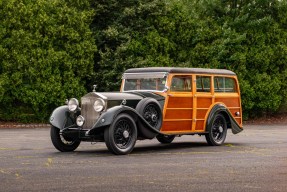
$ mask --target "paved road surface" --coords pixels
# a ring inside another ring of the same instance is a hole
[[[204,137],[194,136],[185,136],[178,138],[170,145],[160,144],[155,140],[138,141],[132,154],[124,156],[116,156],[109,153],[104,143],[92,144],[83,142],[75,152],[67,153],[57,152],[50,142],[49,129],[0,129],[0,191],[86,191],[182,191],[210,191],[215,192],[232,191],[265,192],[287,191],[287,125],[261,126],[245,126],[245,130],[239,134],[234,135],[229,131],[225,146],[215,147],[207,146]]]

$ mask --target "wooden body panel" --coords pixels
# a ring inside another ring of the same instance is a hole
[[[207,73],[202,73],[205,69],[197,73],[169,73],[166,80],[167,91],[159,92],[156,93],[166,98],[165,99],[163,110],[163,123],[160,132],[167,134],[189,134],[206,132],[206,121],[212,108],[219,103],[224,104],[241,128],[242,126],[242,113],[240,91],[238,81],[236,75],[232,73],[212,74],[211,71]],[[184,90],[180,89],[178,90],[171,87],[172,81],[174,77],[182,77],[189,80],[187,85],[184,85]],[[235,83],[235,87],[220,87],[220,81],[225,78],[232,79]],[[198,85],[197,79],[203,79],[205,78],[210,79],[210,87],[204,87],[206,82],[202,82],[202,87],[197,87]],[[121,91],[123,91],[124,79],[121,86]]]
[[[236,76],[195,74],[188,74],[192,79],[192,91],[188,92],[173,92],[169,91],[162,96],[166,97],[165,103],[163,111],[163,123],[162,127],[160,131],[166,134],[187,134],[200,133],[205,132],[206,125],[206,121],[208,117],[210,111],[214,105],[220,103],[226,106],[229,111],[240,126],[242,127],[242,113],[240,95],[238,82]],[[214,83],[214,76],[233,78],[236,83],[236,88],[237,92],[215,92]],[[210,86],[209,92],[197,92],[196,85],[196,76],[205,76],[210,77],[210,84],[213,86]],[[167,83],[169,86],[172,80],[173,76],[178,76],[181,74],[170,74]],[[240,116],[236,116],[236,112],[239,112]],[[188,76],[185,73],[184,76]]]
[[[161,131],[171,131],[176,132],[185,131],[190,132],[192,129],[193,109],[193,97],[191,93],[183,94],[177,94],[171,93],[167,96],[166,100],[165,105],[163,124]]]
[[[241,115],[242,113],[240,98],[240,95],[237,93],[221,94],[223,93],[215,93],[215,102],[217,102],[224,103],[234,118],[237,122],[238,124],[242,126],[242,117],[240,116],[236,116],[236,112],[240,112]]]

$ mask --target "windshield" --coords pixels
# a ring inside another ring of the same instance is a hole
[[[134,74],[130,73],[130,74],[127,73],[123,75],[124,80],[124,84],[123,91],[140,90],[162,91],[164,90],[166,82],[166,73],[137,73],[139,74],[133,73]]]

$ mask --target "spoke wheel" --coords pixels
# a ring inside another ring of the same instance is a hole
[[[160,115],[160,111],[158,111],[157,106],[153,103],[148,104],[143,110],[144,118],[151,126],[156,127],[159,122]]]
[[[60,129],[56,128],[57,127],[52,126],[50,132],[51,140],[55,148],[62,152],[69,152],[73,151],[79,146],[81,141],[77,139],[72,139],[65,136],[60,133]]]
[[[116,117],[116,118],[109,128],[106,128],[104,135],[106,145],[111,152],[118,155],[124,155],[130,153],[133,149],[136,142],[137,136],[137,131],[136,126],[134,121],[129,115],[125,114],[120,114],[120,115]]]
[[[161,107],[158,101],[152,98],[151,98],[148,97],[141,100],[136,107],[136,110],[151,127],[157,131],[150,130],[152,129],[144,122],[142,121],[138,121],[139,135],[145,138],[150,139],[154,138],[157,134],[158,133],[156,132],[160,130],[162,125],[162,119],[163,119]]]
[[[226,138],[227,132],[227,125],[225,117],[221,114],[216,114],[212,123],[209,130],[208,129],[208,134],[206,135],[206,139],[209,145],[216,146],[223,144]]]
[[[157,139],[160,143],[167,144],[171,143],[174,139],[176,137],[173,135],[162,135],[160,134],[156,136]]]

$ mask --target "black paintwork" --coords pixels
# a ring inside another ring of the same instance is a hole
[[[110,108],[116,106],[121,105],[124,99],[126,102],[126,104],[125,105],[135,109],[139,101],[143,99],[144,98],[148,97],[156,99],[162,105],[161,107],[163,108],[164,101],[165,99],[164,97],[155,93],[149,92],[133,91],[129,91],[131,92],[101,92],[100,94],[106,97],[107,97],[108,102],[108,107],[106,108]]]
[[[73,113],[70,113],[67,105],[63,106],[61,106],[55,109],[52,113],[49,121],[51,125],[58,128],[63,130],[64,129],[68,127],[74,127],[76,126],[74,121],[75,121],[77,114]]]
[[[107,111],[103,112],[100,117],[96,123],[91,129],[99,129],[103,127],[107,126],[111,124],[116,115],[124,111],[125,112],[133,116],[135,120],[139,118],[143,119],[142,123],[147,123],[146,127],[153,129],[135,110],[136,106],[137,106],[138,102],[144,98],[149,97],[153,98],[159,101],[159,103],[164,103],[164,97],[154,93],[148,92],[102,92],[101,95],[106,97],[108,105]],[[75,113],[70,113],[66,104],[65,106],[61,106],[55,109],[52,114],[50,118],[50,122],[53,126],[63,130],[70,128],[78,128],[74,121],[75,121],[76,115]],[[100,120],[104,118],[105,122],[102,124]],[[124,99],[126,102],[123,106],[123,101]],[[77,115],[81,114],[78,110]]]
[[[141,121],[139,122],[144,123],[145,127],[156,133],[160,133],[160,132],[151,126],[136,110],[130,107],[122,105],[118,106],[116,106],[107,110],[106,112],[102,114],[96,123],[93,127],[93,128],[89,130],[87,134],[92,136],[94,132],[95,132],[99,129],[109,126],[117,116],[121,113],[125,113],[130,115],[135,121],[136,122],[137,122],[139,118]],[[104,119],[104,121],[101,120]]]
[[[225,106],[221,104],[216,104],[211,110],[208,117],[206,126],[207,124],[206,130],[209,130],[210,126],[212,126],[212,123],[215,117],[215,114],[220,113],[222,113],[225,117],[227,121],[228,128],[231,128],[234,135],[235,134],[236,134],[244,130],[243,129],[243,128],[239,126],[239,125],[230,113],[226,108]]]

